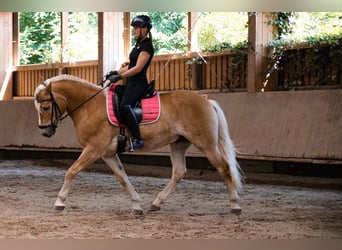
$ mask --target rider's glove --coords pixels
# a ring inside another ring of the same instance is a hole
[[[114,70],[116,71],[111,71],[106,74],[103,78],[103,82],[104,82],[110,78],[110,77],[114,75],[118,75],[118,71]]]
[[[107,79],[112,83],[115,83],[122,79],[122,76],[120,74],[116,74],[111,76]]]

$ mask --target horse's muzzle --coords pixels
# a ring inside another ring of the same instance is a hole
[[[49,124],[51,125],[40,125],[38,126],[40,130],[41,135],[45,137],[50,137],[55,134],[56,130],[56,128],[57,126],[53,124]]]

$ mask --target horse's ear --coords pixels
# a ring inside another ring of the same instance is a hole
[[[51,92],[51,83],[49,84],[47,84],[46,89],[48,92]]]
[[[40,94],[46,95],[50,95],[51,91],[51,83],[42,82],[44,83],[40,84],[44,86],[44,88],[42,88],[40,92],[42,93]]]
[[[49,96],[51,93],[51,83],[47,84],[44,82],[45,83],[40,84],[44,86],[44,88],[39,89],[39,92],[36,91],[37,96],[39,95],[46,96],[44,95]]]

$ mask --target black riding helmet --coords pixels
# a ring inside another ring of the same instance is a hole
[[[137,16],[133,18],[131,22],[131,26],[135,26],[143,28],[141,27],[147,27],[149,31],[152,27],[152,22],[150,18],[146,15],[137,15]]]

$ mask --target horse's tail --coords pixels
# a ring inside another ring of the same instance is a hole
[[[209,100],[213,106],[216,111],[219,122],[218,138],[219,148],[221,154],[226,162],[228,162],[233,185],[234,185],[237,191],[240,191],[242,188],[242,184],[241,177],[242,171],[236,159],[236,150],[232,140],[229,134],[228,124],[225,116],[223,111],[217,102],[213,100]]]

